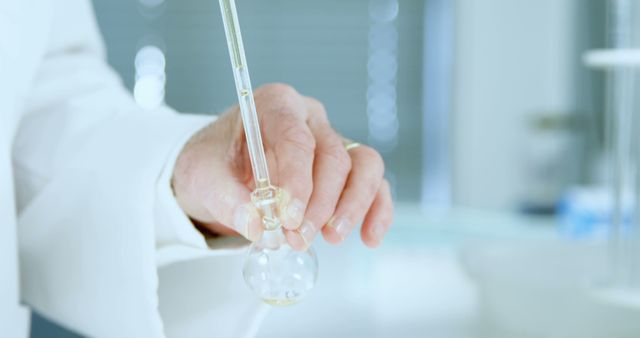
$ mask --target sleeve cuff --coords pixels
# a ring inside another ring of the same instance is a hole
[[[180,131],[181,134],[168,156],[156,185],[156,200],[154,208],[156,239],[156,263],[159,267],[186,260],[207,256],[215,256],[239,254],[246,248],[249,242],[240,237],[221,237],[208,239],[200,232],[196,228],[188,217],[179,206],[171,188],[171,181],[175,164],[182,149],[189,140],[191,136],[211,122],[215,121],[216,117],[191,115],[184,114],[177,117],[189,120]]]

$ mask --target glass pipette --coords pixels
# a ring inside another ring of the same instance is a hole
[[[278,190],[271,186],[262,139],[247,65],[234,0],[220,0],[220,3],[228,46],[243,124],[256,188],[253,198],[259,201],[259,211],[263,219],[266,229],[274,229],[280,226],[280,221],[277,202]]]
[[[231,61],[247,145],[256,187],[251,196],[253,203],[257,208],[262,220],[264,231],[261,240],[251,245],[244,263],[243,274],[248,286],[266,302],[273,305],[287,305],[295,303],[307,294],[314,286],[317,275],[317,259],[312,248],[304,252],[296,252],[289,247],[282,231],[281,210],[285,208],[282,194],[280,189],[271,185],[249,74],[234,0],[219,0],[228,48]]]

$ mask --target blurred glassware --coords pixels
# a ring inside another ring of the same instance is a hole
[[[609,174],[613,200],[609,245],[611,261],[610,286],[622,290],[640,290],[640,115],[637,96],[640,88],[637,84],[640,64],[640,22],[640,3],[628,0],[611,0],[608,4],[608,27],[609,49],[588,52],[583,60],[589,67],[605,69],[606,75],[606,147],[610,155],[609,161],[611,165]],[[626,226],[624,207],[627,203],[626,199],[630,199],[633,209],[630,222]]]

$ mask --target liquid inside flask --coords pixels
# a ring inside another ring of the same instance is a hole
[[[243,268],[243,276],[248,286],[267,304],[281,306],[295,304],[303,298],[314,288],[317,277],[318,264],[316,255],[312,247],[302,252],[293,250],[288,244],[284,235],[280,215],[282,199],[279,189],[272,186],[257,188],[252,195],[252,201],[259,211],[264,228],[263,236],[260,240],[251,244],[246,256]]]

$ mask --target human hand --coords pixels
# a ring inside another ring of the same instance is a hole
[[[319,231],[328,242],[335,244],[342,242],[358,223],[362,222],[360,233],[362,240],[369,248],[378,246],[392,222],[393,208],[388,182],[383,179],[384,164],[380,155],[373,149],[364,145],[346,151],[342,137],[331,128],[323,105],[315,99],[302,96],[289,86],[281,84],[270,84],[257,89],[254,94],[272,184],[282,189],[287,202],[283,212],[285,236],[295,250],[305,250]],[[238,233],[254,242],[261,237],[263,228],[257,212],[250,199],[250,194],[255,187],[239,108],[235,105],[213,123],[196,133],[184,147],[175,165],[172,183],[179,205],[195,221],[214,233],[233,235]]]

